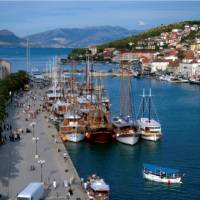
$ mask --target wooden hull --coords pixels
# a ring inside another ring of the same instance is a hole
[[[106,128],[101,128],[93,130],[90,132],[86,133],[86,139],[90,141],[91,142],[103,144],[104,143],[108,143],[112,141],[113,132],[110,130]]]

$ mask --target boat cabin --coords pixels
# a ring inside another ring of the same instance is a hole
[[[180,173],[179,170],[170,168],[163,167],[151,164],[144,164],[143,172],[144,178],[154,181],[158,182],[169,183],[167,184],[174,183],[181,183],[181,178],[182,178]]]

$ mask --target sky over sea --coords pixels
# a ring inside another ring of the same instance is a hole
[[[131,29],[143,30],[163,24],[187,20],[200,20],[200,1],[146,1],[113,1],[115,0],[105,1],[100,0],[98,1],[93,0],[87,1],[80,0],[78,1],[67,1],[69,0],[61,1],[31,1],[0,1],[0,29],[7,29],[13,31],[19,36],[23,36],[40,32],[56,28],[68,28],[92,26],[99,26],[106,25],[119,26]]]

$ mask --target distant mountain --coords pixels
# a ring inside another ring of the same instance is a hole
[[[25,46],[25,40],[17,36],[12,32],[8,30],[0,30],[0,47],[20,47]]]
[[[64,28],[56,29],[28,36],[31,42],[40,47],[50,47],[54,48],[73,47],[86,47],[90,45],[102,44],[108,42],[125,37],[136,34],[142,31],[133,30],[131,31],[121,27],[117,26],[100,26],[98,27],[74,28]]]

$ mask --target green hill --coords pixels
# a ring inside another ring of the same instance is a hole
[[[158,27],[150,29],[146,31],[139,34],[127,37],[122,39],[116,40],[113,41],[102,45],[97,46],[99,52],[103,51],[104,48],[113,47],[119,50],[131,49],[130,48],[129,43],[132,42],[132,43],[136,43],[139,41],[145,40],[146,39],[150,37],[158,36],[163,32],[169,32],[173,29],[180,29],[184,28],[185,25],[193,25],[195,24],[200,25],[200,20],[195,20],[193,21],[187,21],[174,23],[172,24],[162,25]],[[78,49],[74,49],[69,56],[75,59],[78,59],[80,54],[84,55],[85,53],[85,49],[84,49],[76,48]],[[193,35],[195,34],[191,35],[191,39],[195,36]],[[190,39],[190,37],[186,39]]]
[[[173,29],[179,29],[184,28],[185,25],[193,25],[195,24],[200,25],[200,21],[183,21],[185,22],[180,22],[172,24],[164,25],[158,26],[160,27],[153,28],[137,35],[124,38],[119,40],[113,41],[109,43],[99,46],[100,49],[108,47],[113,47],[119,49],[124,49],[129,48],[129,47],[128,43],[130,42],[135,43],[141,40],[147,39],[147,38],[151,37],[158,36],[163,32],[169,32]]]

